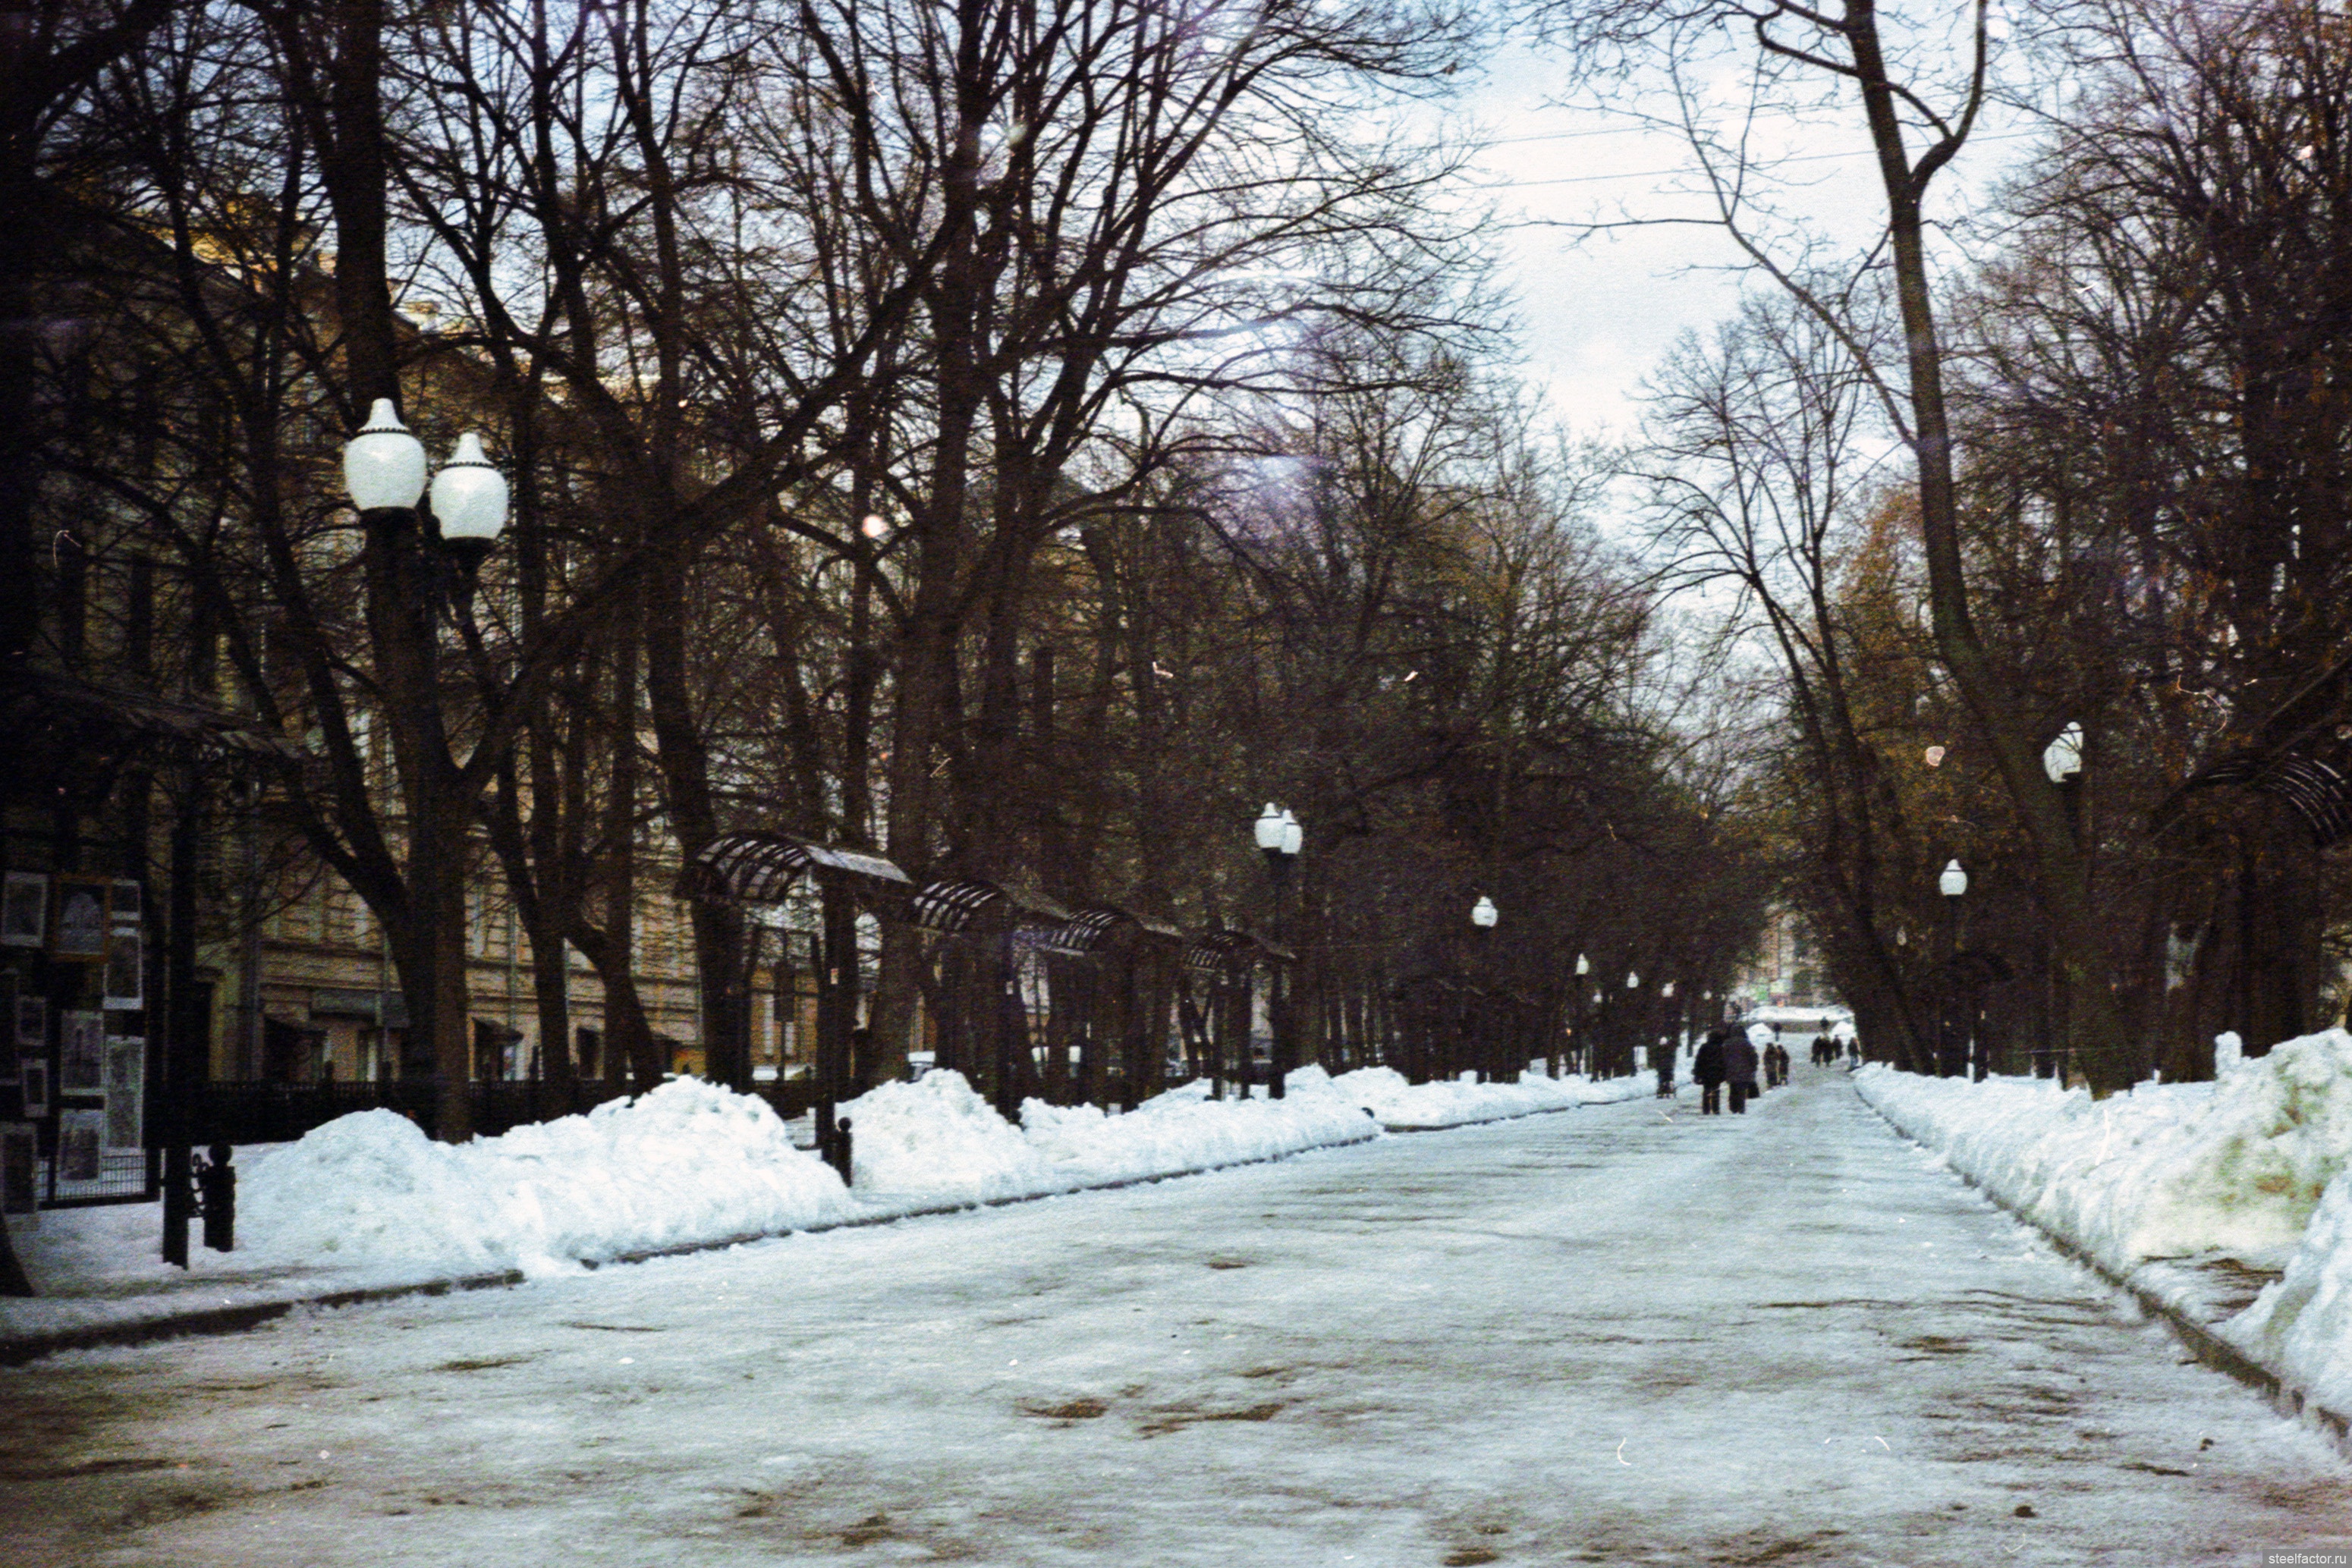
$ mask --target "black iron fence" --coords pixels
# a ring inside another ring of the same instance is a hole
[[[214,1082],[184,1089],[179,1111],[185,1119],[179,1142],[195,1145],[289,1142],[327,1123],[352,1113],[381,1108],[404,1115],[429,1129],[440,1086],[427,1078],[375,1082]],[[582,1113],[630,1092],[625,1085],[603,1082],[484,1081],[469,1085],[475,1131],[491,1136],[520,1125]]]
[[[430,1129],[439,1089],[436,1080],[420,1078],[379,1082],[361,1081],[325,1082],[212,1082],[184,1091],[184,1132],[174,1141],[159,1127],[158,1139],[197,1146],[289,1142],[344,1114],[378,1108],[392,1110]],[[488,1080],[469,1084],[473,1126],[480,1135],[496,1135],[519,1126],[579,1113],[631,1094],[627,1085],[596,1079],[571,1082]],[[759,1086],[762,1094],[786,1120],[810,1111],[814,1090],[809,1080],[798,1079]]]

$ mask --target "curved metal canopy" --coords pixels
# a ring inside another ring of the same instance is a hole
[[[1195,935],[1183,959],[1187,967],[1199,971],[1219,971],[1244,967],[1262,961],[1276,964],[1296,963],[1296,953],[1244,929],[1223,928]]]
[[[979,878],[944,879],[927,883],[912,894],[910,902],[915,923],[921,928],[950,936],[1001,935],[1008,931],[1036,933],[1040,942],[1071,920],[1070,911],[1039,893]]]
[[[859,892],[905,894],[912,886],[911,880],[888,859],[872,852],[827,845],[774,831],[747,831],[720,836],[693,857],[681,878],[682,889],[688,895],[742,904],[774,904],[782,902],[802,876],[835,880]]]
[[[2239,786],[2284,800],[2303,821],[2318,848],[2324,850],[2352,835],[2352,782],[2343,770],[2316,756],[2286,750],[2270,753],[2251,749],[2232,753],[2207,766],[2189,779],[2179,793],[2221,785]]]

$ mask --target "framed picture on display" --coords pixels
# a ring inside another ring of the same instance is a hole
[[[28,1120],[45,1120],[50,1113],[49,1065],[46,1058],[21,1058],[18,1063],[23,1116]]]
[[[141,1037],[116,1037],[108,1039],[105,1049],[105,1148],[114,1151],[130,1151],[143,1148],[143,1083],[147,1042]]]
[[[110,923],[109,909],[112,883],[110,879],[61,876],[56,879],[56,912],[49,934],[49,951],[54,957],[71,960],[102,959],[107,954]]]
[[[107,1116],[104,1110],[68,1110],[60,1113],[58,1143],[58,1177],[60,1182],[92,1182],[100,1179],[103,1169],[101,1153]]]
[[[60,1014],[58,1092],[62,1095],[93,1094],[104,1092],[104,1018],[101,1012],[76,1010]]]
[[[36,1130],[26,1123],[0,1124],[0,1212],[11,1216],[33,1214],[37,1208],[37,1168]]]
[[[115,878],[111,883],[110,912],[112,920],[118,925],[138,923],[142,908],[142,883],[132,878]]]
[[[47,1013],[46,998],[19,993],[15,1006],[15,1036],[16,1051],[19,1055],[38,1053],[45,1054],[47,1047]]]
[[[143,942],[141,928],[136,925],[117,925],[108,954],[105,971],[103,1007],[114,1009],[135,1009],[143,1008]]]
[[[48,895],[48,877],[39,873],[8,872],[0,886],[0,946],[40,947],[45,945]]]
[[[17,1082],[17,1053],[13,1038],[21,977],[14,971],[0,971],[0,1027],[9,1031],[9,1038],[0,1041],[0,1087],[12,1086]]]

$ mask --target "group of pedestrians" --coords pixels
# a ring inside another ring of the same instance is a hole
[[[1725,1089],[1729,1090],[1729,1113],[1739,1113],[1766,1088],[1788,1085],[1793,1059],[1780,1040],[1780,1030],[1760,1021],[1743,1030],[1734,1024],[1712,1029],[1692,1056],[1692,1074],[1701,1088],[1701,1113],[1723,1114]],[[1835,1064],[1843,1052],[1840,1044],[1824,1032],[1813,1040],[1811,1059],[1816,1066]],[[1670,1097],[1675,1092],[1674,1056],[1662,1052],[1655,1063],[1659,1097]]]
[[[1693,1072],[1701,1088],[1702,1114],[1722,1114],[1722,1091],[1728,1085],[1731,1113],[1744,1113],[1748,1102],[1759,1095],[1758,1076],[1763,1060],[1752,1037],[1727,1026],[1719,1026],[1710,1031],[1694,1055]]]

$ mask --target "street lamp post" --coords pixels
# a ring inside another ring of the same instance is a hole
[[[1255,824],[1255,842],[1265,859],[1274,892],[1274,929],[1276,941],[1289,947],[1286,936],[1286,887],[1303,845],[1303,828],[1290,810],[1269,802]],[[1284,1099],[1292,1054],[1289,984],[1280,964],[1274,965],[1268,1000],[1271,1064],[1270,1098]],[[1244,1040],[1244,1056],[1250,1053]]]
[[[2084,765],[2084,731],[2079,722],[2069,722],[2043,750],[2042,760],[2046,777],[2060,791],[2065,806],[2069,831],[2080,842],[2080,792]]]
[[[1948,1036],[1950,1007],[1955,983],[1953,962],[1958,953],[1958,921],[1960,901],[1967,892],[1969,879],[1957,858],[1952,858],[1938,877],[1937,887],[1945,901],[1946,952],[1945,976],[1938,1015],[1937,1061],[1937,1076],[1954,1076],[1949,1057]]]
[[[2061,793],[2070,836],[2079,850],[2083,841],[2082,809],[2084,734],[2080,723],[2070,721],[2045,748],[2042,758],[2047,778]],[[2047,1038],[2042,1052],[2052,1076],[2062,1076],[2060,1067],[2068,1033],[2070,991],[2053,961],[2055,945],[2044,935],[2046,996]],[[2036,1062],[2036,1075],[2042,1075],[2042,1064]]]
[[[403,424],[390,399],[377,399],[367,424],[345,445],[344,472],[347,493],[366,524],[391,529],[419,529],[429,520],[435,527],[427,541],[456,565],[468,583],[504,530],[509,497],[507,479],[488,461],[477,432],[463,434],[448,462],[431,479],[429,506],[420,507],[427,495],[425,445]]]
[[[1660,986],[1658,995],[1663,1007],[1661,1019],[1669,1031],[1660,1041],[1668,1051],[1670,1059],[1678,1054],[1684,1037],[1687,1031],[1682,1016],[1685,1004],[1675,1004],[1677,982],[1670,977]],[[1651,1063],[1654,1069],[1658,1065],[1654,1061]]]
[[[1489,1007],[1478,1005],[1492,999],[1481,997],[1476,1004],[1466,1001],[1463,1033],[1470,1062],[1481,1081],[1491,1076]],[[1490,977],[1488,946],[1500,912],[1490,897],[1482,894],[1469,911],[1475,956],[1473,967],[1481,982]],[[1458,1061],[1454,1070],[1458,1075]]]
[[[1641,983],[1638,972],[1629,967],[1624,987],[1628,992],[1627,1006],[1629,1017],[1624,1033],[1626,1040],[1626,1053],[1624,1064],[1628,1075],[1634,1071],[1633,1041],[1641,1033],[1642,1013],[1638,1004],[1638,998],[1629,993],[1638,992]]]
[[[1587,955],[1580,950],[1575,962],[1573,989],[1577,998],[1576,1014],[1586,1024],[1576,1045],[1573,1070],[1589,1077],[1594,1067],[1590,1055],[1591,1022],[1582,998],[1591,972],[1591,964]]]
[[[404,626],[398,641],[405,653],[383,677],[396,746],[404,735],[425,771],[424,809],[412,812],[408,827],[409,894],[422,930],[406,944],[405,962],[425,966],[425,985],[411,987],[411,1029],[423,1030],[437,1079],[436,1134],[460,1139],[471,1130],[464,902],[467,809],[457,800],[443,798],[439,780],[449,766],[449,734],[439,707],[439,616],[446,613],[468,618],[476,573],[505,527],[508,484],[483,455],[478,436],[468,432],[426,492],[427,461],[423,444],[402,423],[392,400],[380,398],[343,454],[344,484],[369,538],[371,618]]]

